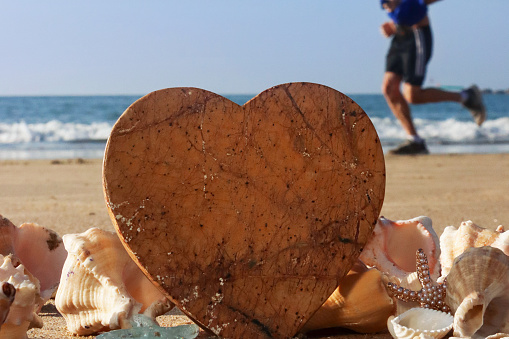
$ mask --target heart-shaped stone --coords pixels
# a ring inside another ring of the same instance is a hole
[[[381,146],[373,125],[362,109],[350,98],[329,87],[308,83],[291,83],[277,86],[263,92],[242,106],[216,94],[196,88],[175,88],[155,91],[133,103],[121,116],[111,132],[104,157],[103,182],[107,206],[118,233],[134,260],[180,309],[200,325],[225,338],[288,338],[294,335],[337,287],[339,279],[348,272],[371,234],[382,205],[385,188],[385,165]]]

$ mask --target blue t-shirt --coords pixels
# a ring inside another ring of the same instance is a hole
[[[417,23],[423,19],[427,14],[427,6],[424,0],[401,0],[401,1],[397,8],[393,11],[388,13],[389,17],[398,25],[411,26]],[[387,2],[387,0],[381,0],[381,4]]]

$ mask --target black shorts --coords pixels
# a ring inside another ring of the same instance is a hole
[[[424,81],[427,64],[431,57],[432,53],[432,34],[430,26],[426,26],[418,28],[400,28],[397,33],[393,38],[388,52],[386,58],[386,72],[392,72],[401,76],[403,81],[412,85],[421,86]]]

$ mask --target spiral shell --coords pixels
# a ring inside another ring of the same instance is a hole
[[[463,337],[484,338],[497,333],[509,333],[509,257],[500,250],[489,246],[469,248],[455,259],[447,278],[447,289],[446,302],[454,313],[454,335]]]
[[[68,252],[68,256],[65,262],[61,277],[60,285],[56,295],[55,305],[66,321],[68,329],[71,333],[82,335],[115,329],[129,327],[132,316],[140,312],[152,318],[165,313],[174,306],[142,272],[126,252],[116,234],[96,228],[92,228],[82,234],[68,234],[63,236],[64,244]]]
[[[507,255],[509,255],[509,231],[504,231],[503,227],[499,226],[496,231],[491,230],[481,227],[470,221],[463,221],[458,228],[451,226],[447,226],[440,237],[440,249],[441,247],[440,262],[442,271],[441,274],[441,279],[444,279],[448,274],[452,266],[454,259],[469,248],[474,247],[490,246],[501,249]]]

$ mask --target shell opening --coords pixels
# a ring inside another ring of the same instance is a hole
[[[473,328],[474,327],[479,328],[482,326],[483,322],[483,305],[475,305],[470,309],[468,310],[464,316],[464,317],[463,321],[466,322],[471,323]]]
[[[15,296],[16,292],[16,291],[15,287],[11,284],[7,282],[3,282],[2,285],[2,291],[3,293],[8,299],[13,300]]]
[[[503,297],[499,297],[494,299],[487,305],[478,305],[479,309],[473,311],[480,315],[475,319],[479,328],[475,334],[482,337],[486,337],[493,334],[501,331],[508,332],[507,319],[509,311],[509,302]],[[475,315],[473,312],[472,314],[474,317]]]
[[[391,261],[395,263],[399,267],[407,272],[411,272],[415,271],[415,257],[407,255],[410,253],[415,253],[419,248],[423,249],[425,253],[430,253],[433,251],[428,240],[429,234],[425,228],[420,225],[420,220],[413,220],[410,222],[415,223],[415,227],[402,227],[408,225],[397,225],[392,228],[387,228],[387,233],[386,253],[390,256]]]
[[[470,336],[477,332],[483,326],[484,306],[482,303],[476,303],[469,299],[465,299],[462,304],[466,304],[464,307],[460,306],[456,312],[454,322],[455,334],[462,336]],[[470,307],[466,306],[468,303]],[[462,324],[461,327],[457,325]]]

